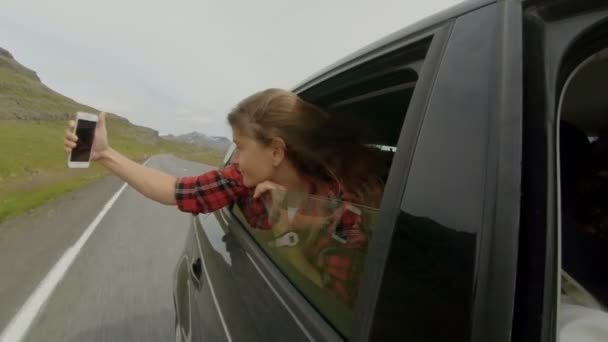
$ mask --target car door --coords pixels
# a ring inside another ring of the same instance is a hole
[[[194,220],[191,220],[191,225],[186,239],[186,243],[183,251],[180,257],[174,272],[174,279],[173,296],[175,311],[175,338],[177,342],[186,341],[195,341],[200,340],[200,334],[207,329],[192,328],[193,322],[201,322],[201,317],[196,304],[200,292],[203,288],[202,283],[202,262],[198,250],[195,233]],[[212,329],[217,336],[217,328]],[[218,319],[208,320],[214,323]],[[209,287],[205,287],[207,292]]]

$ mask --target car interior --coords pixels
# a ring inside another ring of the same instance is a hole
[[[423,63],[423,59],[430,43],[430,39],[425,39],[404,49],[397,50],[371,62],[357,66],[325,82],[322,87],[315,87],[300,94],[303,98],[316,104],[327,110],[347,125],[356,129],[363,134],[365,142],[369,145],[379,148],[385,156],[387,172],[384,176],[385,182],[388,175],[406,113],[417,82],[419,73]]]
[[[605,261],[608,256],[608,229],[607,202],[606,195],[608,180],[607,155],[608,111],[608,99],[606,92],[608,81],[605,76],[608,72],[608,48],[604,48],[586,59],[574,69],[564,86],[560,103],[559,152],[561,183],[561,254],[562,266],[561,289],[561,303],[570,303],[606,312],[608,305],[608,275],[605,271]]]

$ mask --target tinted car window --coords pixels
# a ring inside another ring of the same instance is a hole
[[[481,32],[478,27],[492,27],[486,8],[457,20],[441,64],[419,135],[390,249],[377,308],[372,336],[373,340],[391,340],[398,339],[423,341],[468,341],[471,334],[474,271],[477,237],[483,222],[488,145],[489,103],[487,75],[491,75],[491,30]],[[397,316],[404,323],[394,324]]]

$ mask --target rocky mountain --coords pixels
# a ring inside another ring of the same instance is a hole
[[[171,140],[180,141],[203,146],[223,151],[227,149],[231,142],[228,138],[220,136],[208,136],[202,133],[198,132],[190,132],[190,133],[179,135],[172,135],[172,134],[162,137]]]
[[[14,59],[13,55],[8,51],[1,47],[0,48],[0,68],[6,68],[24,76],[36,82],[41,82],[35,71],[31,70],[26,67],[22,65]]]
[[[0,120],[49,121],[72,119],[77,111],[82,111],[95,113],[100,112],[96,109],[77,102],[70,98],[58,93],[46,86],[35,72],[19,63],[9,51],[0,47]],[[108,124],[128,128],[139,139],[150,144],[159,139],[158,132],[149,128],[132,124],[126,118],[108,112]]]

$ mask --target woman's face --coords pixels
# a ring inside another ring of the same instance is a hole
[[[244,185],[248,187],[253,187],[264,181],[272,179],[275,171],[273,155],[273,148],[264,146],[259,143],[254,139],[240,134],[237,129],[233,129],[233,140],[236,144],[236,148],[231,160],[231,163],[236,165],[243,176]]]

